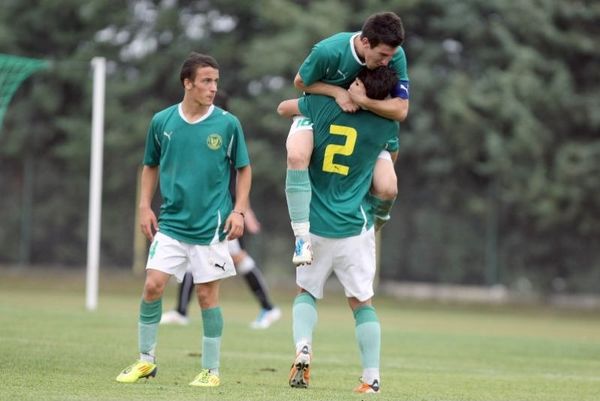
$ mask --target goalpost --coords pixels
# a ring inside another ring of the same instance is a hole
[[[104,123],[106,59],[102,57],[96,57],[91,60],[93,71],[93,99],[91,141],[90,179],[87,259],[86,282],[86,309],[91,310],[97,309],[100,244],[102,193],[102,178]],[[3,119],[9,104],[14,94],[24,80],[37,71],[50,67],[49,61],[4,54],[0,53],[0,136],[2,133]],[[28,232],[28,227],[21,227],[21,232]],[[23,188],[29,188],[31,183],[26,183]],[[26,222],[30,220],[24,217],[21,221]],[[31,212],[24,210],[24,214]]]
[[[101,221],[102,193],[102,176],[103,154],[104,128],[105,87],[106,67],[106,59],[102,57],[96,57],[90,62],[94,71],[93,78],[93,93],[90,166],[90,183],[88,229],[87,265],[86,276],[86,309],[95,311],[98,301],[98,288]]]

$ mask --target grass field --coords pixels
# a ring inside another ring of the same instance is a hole
[[[311,387],[305,390],[288,388],[287,376],[293,355],[290,309],[293,294],[291,290],[275,289],[275,299],[284,311],[283,319],[267,331],[253,331],[247,326],[258,310],[241,279],[229,279],[222,288],[222,300],[225,322],[221,367],[222,386],[215,389],[193,388],[187,385],[199,370],[201,327],[198,306],[192,306],[192,324],[187,327],[161,327],[157,352],[160,372],[156,378],[131,385],[119,384],[114,379],[121,369],[137,358],[137,314],[142,278],[122,273],[103,273],[98,311],[88,313],[84,307],[84,278],[83,274],[47,273],[18,274],[0,269],[0,400],[358,400],[367,399],[390,400],[572,401],[600,400],[600,313],[560,311],[543,308],[502,308],[412,303],[377,298],[376,304],[382,327],[382,394],[362,397],[351,392],[361,372],[354,337],[353,320],[340,293],[330,291],[319,305],[319,321],[314,340],[314,358]],[[173,307],[176,285],[170,285],[164,300],[165,309]]]

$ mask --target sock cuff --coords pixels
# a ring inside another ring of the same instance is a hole
[[[369,305],[365,305],[354,309],[353,313],[355,320],[355,325],[358,326],[365,323],[372,322],[379,322],[379,320],[374,307]]]
[[[304,191],[308,188],[310,191],[310,182],[308,170],[309,169],[295,170],[288,169],[286,173],[286,191]]]
[[[146,302],[143,298],[141,301],[140,308],[140,322],[144,324],[154,324],[159,322],[161,318],[162,310],[162,298],[159,298],[158,300],[150,302]]]
[[[205,337],[212,338],[221,337],[223,328],[223,319],[222,312],[220,307],[213,307],[215,308],[202,309],[203,333]]]
[[[316,302],[315,298],[309,293],[307,292],[303,292],[299,294],[298,294],[294,300],[293,306],[294,305],[295,306],[303,303],[308,304],[314,307],[316,307]]]

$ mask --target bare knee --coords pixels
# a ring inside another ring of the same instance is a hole
[[[392,161],[379,159],[375,167],[371,191],[372,194],[377,197],[384,200],[392,200],[396,198],[398,194],[398,189],[397,178]]]
[[[202,309],[207,309],[212,308],[218,306],[219,296],[219,282],[217,281],[207,283],[203,283],[196,285],[196,292],[199,304]]]
[[[166,281],[153,277],[148,276],[145,281],[143,297],[145,301],[154,301],[162,297],[166,283]]]
[[[313,148],[313,134],[311,130],[304,131],[298,131],[288,137],[286,144],[287,156],[287,168],[296,170],[309,168],[308,167]]]

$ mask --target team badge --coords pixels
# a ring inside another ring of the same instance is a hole
[[[207,145],[210,149],[214,150],[218,150],[222,145],[222,139],[220,135],[215,133],[216,134],[210,134],[207,139]]]

